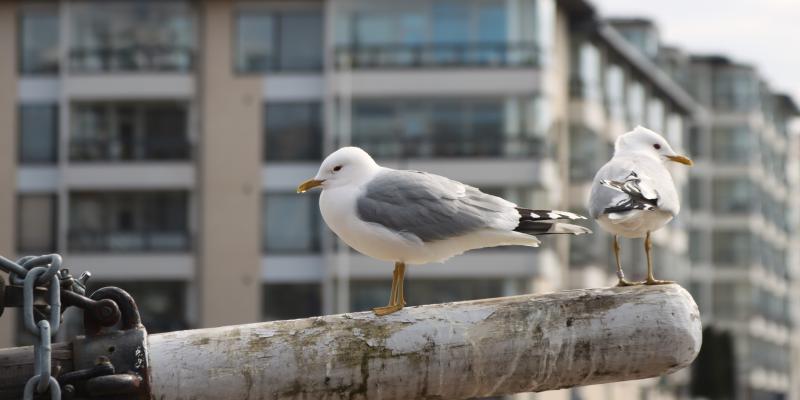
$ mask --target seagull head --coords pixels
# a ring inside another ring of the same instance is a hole
[[[344,147],[328,155],[322,163],[315,177],[300,184],[297,189],[297,193],[303,193],[315,187],[320,187],[323,189],[337,187],[355,183],[357,184],[369,180],[380,167],[378,165],[367,152],[357,147]]]
[[[671,161],[690,166],[694,163],[688,158],[678,154],[674,151],[664,137],[653,131],[638,125],[635,129],[618,137],[615,143],[615,156],[632,154],[643,155],[653,157],[663,161]]]

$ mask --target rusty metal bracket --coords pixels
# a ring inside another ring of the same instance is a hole
[[[149,399],[149,384],[146,342],[147,333],[143,327],[120,331],[114,331],[94,336],[86,336],[76,339],[73,343],[74,366],[78,370],[90,370],[103,363],[104,359],[112,366],[115,373],[97,376],[73,383],[78,399],[82,396],[90,398],[139,399]]]
[[[120,330],[112,330],[89,314],[85,314],[84,322],[86,335],[78,338],[73,343],[73,358],[75,370],[83,370],[87,374],[86,379],[71,383],[74,398],[95,398],[134,399],[149,399],[149,388],[148,359],[146,341],[147,333],[143,325],[135,302],[131,296],[123,290],[115,287],[104,287],[91,294],[91,300],[100,304],[107,301],[117,306],[120,313]],[[112,368],[110,373],[87,376],[91,371],[98,372],[97,367],[106,364]]]

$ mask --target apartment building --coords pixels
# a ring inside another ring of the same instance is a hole
[[[161,2],[102,2],[85,1],[2,3],[4,61],[0,83],[4,91],[2,136],[8,141],[4,182],[17,189],[3,192],[4,255],[59,252],[74,271],[92,270],[96,286],[113,283],[131,291],[139,300],[147,326],[156,331],[365,309],[384,303],[388,295],[390,267],[350,251],[324,229],[313,194],[295,195],[296,183],[314,174],[322,157],[337,146],[361,145],[385,165],[426,170],[447,175],[524,204],[550,208],[563,204],[562,181],[567,168],[558,154],[567,131],[567,15],[587,7],[584,3],[547,0],[428,1],[404,4],[364,1],[292,2],[171,1]],[[444,264],[411,268],[408,301],[415,304],[556,289],[566,271],[567,241],[555,240],[540,249],[508,248],[473,252]],[[7,327],[2,336],[8,344],[15,329]]]
[[[691,77],[696,98],[713,111],[709,121],[690,148],[700,162],[691,179],[691,254],[693,262],[693,289],[699,293],[706,323],[731,334],[736,368],[734,372],[736,391],[744,398],[758,399],[784,395],[791,389],[790,339],[793,331],[790,310],[793,275],[788,265],[789,247],[796,229],[791,220],[787,159],[796,155],[790,144],[788,121],[800,112],[789,96],[773,93],[753,67],[716,56],[696,56],[691,59]]]
[[[792,244],[796,244],[797,214],[791,193],[796,192],[796,172],[787,167],[797,168],[797,138],[791,135],[790,122],[797,117],[800,110],[790,97],[773,91],[754,67],[718,55],[691,55],[674,48],[659,46],[657,30],[648,19],[612,20],[615,27],[632,43],[643,49],[649,47],[649,56],[685,87],[707,112],[697,120],[685,144],[697,164],[691,169],[686,224],[689,233],[690,289],[699,306],[705,327],[704,348],[715,353],[717,358],[713,364],[701,355],[694,367],[695,380],[704,382],[692,388],[694,395],[743,399],[771,399],[798,396],[792,383],[792,354],[796,352],[792,304],[796,304],[796,265],[789,264]]]

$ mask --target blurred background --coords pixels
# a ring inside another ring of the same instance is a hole
[[[786,1],[752,2],[753,16],[739,1],[665,2],[563,0],[89,1],[0,1],[0,255],[13,256],[59,252],[73,272],[93,271],[90,288],[116,284],[134,294],[149,332],[155,332],[364,310],[387,303],[392,266],[352,252],[326,229],[317,208],[318,194],[295,195],[296,184],[314,175],[323,156],[343,145],[358,145],[384,165],[439,173],[526,206],[563,209],[583,214],[592,175],[612,155],[614,138],[640,124],[662,133],[676,150],[694,158],[694,168],[676,165],[672,172],[683,198],[681,215],[655,235],[655,266],[658,278],[676,280],[694,295],[705,327],[702,352],[692,368],[661,378],[518,396],[522,399],[800,399],[800,309],[798,237],[798,108],[789,91],[800,92],[791,42],[800,32],[793,25],[769,24],[766,9],[781,15],[800,6]],[[405,282],[410,305],[615,284],[610,236],[588,221],[596,235],[545,240],[539,249],[512,247],[474,251],[441,264],[411,267]],[[645,267],[642,241],[623,240],[623,264],[629,277],[643,279]],[[29,343],[16,315],[8,310],[0,320],[0,347]],[[62,339],[80,332],[80,325],[66,324]],[[676,43],[660,38],[661,29],[672,33]],[[748,26],[731,22],[762,21]]]

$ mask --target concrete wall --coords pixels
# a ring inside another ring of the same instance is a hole
[[[200,106],[200,144],[197,156],[198,166],[199,229],[197,246],[199,302],[199,323],[205,327],[251,322],[259,320],[260,301],[260,257],[261,152],[262,77],[236,76],[232,63],[233,2],[206,0],[200,6],[202,52],[199,56],[198,87]]]
[[[5,156],[0,158],[0,216],[0,254],[10,258],[14,256],[15,250],[15,235],[16,219],[15,204],[16,198],[17,124],[17,20],[16,10],[17,6],[15,1],[1,1],[0,6],[0,52],[2,59],[0,66],[0,149],[5,149]],[[0,348],[9,347],[13,344],[15,321],[14,310],[6,310],[0,318]],[[0,278],[8,280],[3,273]]]

